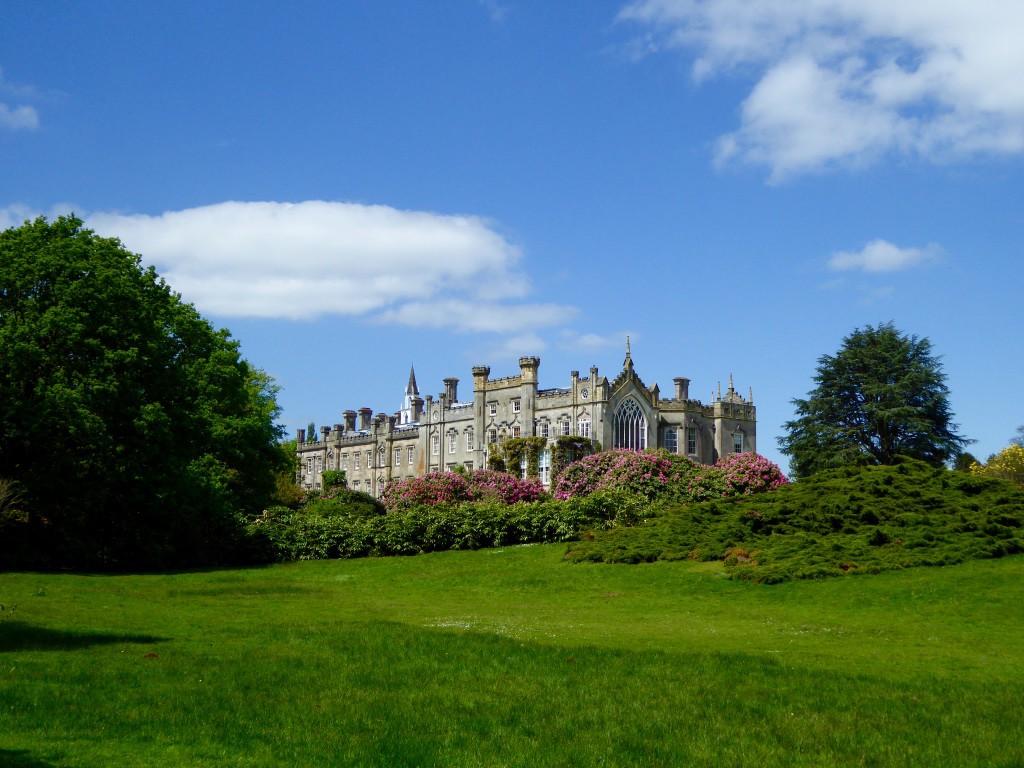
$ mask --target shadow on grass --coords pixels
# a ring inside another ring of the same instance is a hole
[[[45,628],[18,622],[5,622],[0,625],[0,652],[25,651],[59,651],[78,650],[98,645],[124,643],[145,644],[164,642],[168,639],[149,635],[83,632]],[[0,765],[9,765],[0,759]]]
[[[57,764],[44,761],[34,757],[28,750],[12,750],[0,749],[0,764],[6,768],[56,768]]]

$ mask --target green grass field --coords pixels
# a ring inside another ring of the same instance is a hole
[[[565,545],[541,545],[410,557],[292,563],[267,568],[160,575],[102,576],[0,573],[0,766],[629,766],[1024,766],[1024,556],[863,576],[765,586],[725,578],[721,563],[665,562],[633,566],[564,563]]]

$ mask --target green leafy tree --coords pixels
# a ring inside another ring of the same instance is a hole
[[[937,466],[956,459],[968,442],[957,433],[948,402],[949,394],[939,359],[932,354],[930,341],[902,334],[890,323],[857,329],[845,339],[837,355],[820,357],[813,389],[806,399],[793,399],[798,418],[785,423],[786,434],[778,440],[782,451],[791,458],[791,473],[797,477],[805,477],[827,468],[860,464],[893,465],[902,457],[913,457]]]
[[[1017,436],[1012,439],[1011,442],[1012,444],[1024,447],[1024,426],[1017,427]]]
[[[74,217],[62,217],[51,223],[42,218],[0,233],[0,469],[0,476],[18,481],[28,521],[19,535],[31,540],[25,550],[43,553],[51,564],[109,567],[164,566],[218,562],[237,552],[246,516],[258,514],[275,491],[274,471],[281,466],[276,390],[268,376],[239,357],[238,345],[225,330],[216,330],[116,239],[98,237]],[[16,551],[17,540],[0,556]]]

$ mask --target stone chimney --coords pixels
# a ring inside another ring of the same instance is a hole
[[[302,445],[305,443],[306,431],[304,428],[297,429],[296,438],[297,445]]]
[[[445,397],[448,404],[450,405],[457,402],[457,388],[459,380],[458,378],[449,377],[444,379],[443,381],[445,388]]]
[[[372,408],[364,407],[358,410],[359,416],[359,431],[368,431],[371,427],[371,421],[373,414]]]
[[[322,437],[322,442],[326,443],[330,434],[331,430],[330,426],[323,425],[320,429]]]
[[[419,397],[415,397],[410,400],[411,410],[411,414],[410,418],[412,422],[417,422],[421,420],[423,416],[423,412],[424,400]]]
[[[689,399],[689,389],[690,379],[683,377],[677,377],[673,379],[675,386],[675,399],[684,401]]]
[[[356,412],[352,410],[347,410],[343,412],[344,427],[346,432],[353,432],[356,428]]]

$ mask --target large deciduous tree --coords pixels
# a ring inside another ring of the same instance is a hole
[[[784,424],[787,433],[779,439],[781,450],[791,458],[791,474],[803,478],[823,469],[853,464],[894,464],[901,457],[913,457],[937,466],[956,459],[968,441],[957,434],[949,404],[949,394],[939,358],[933,356],[929,340],[901,334],[891,323],[857,329],[845,339],[837,355],[820,357],[813,389],[806,399],[793,399],[797,418]]]
[[[277,393],[269,378],[240,357],[237,343],[223,330],[216,330],[116,239],[98,237],[72,216],[51,222],[42,218],[0,233],[0,476],[17,483],[24,495],[19,506],[27,520],[0,548],[0,557],[33,550],[40,561],[58,566],[147,567],[222,562],[237,552],[246,515],[257,513],[274,493],[274,472],[280,463]]]

